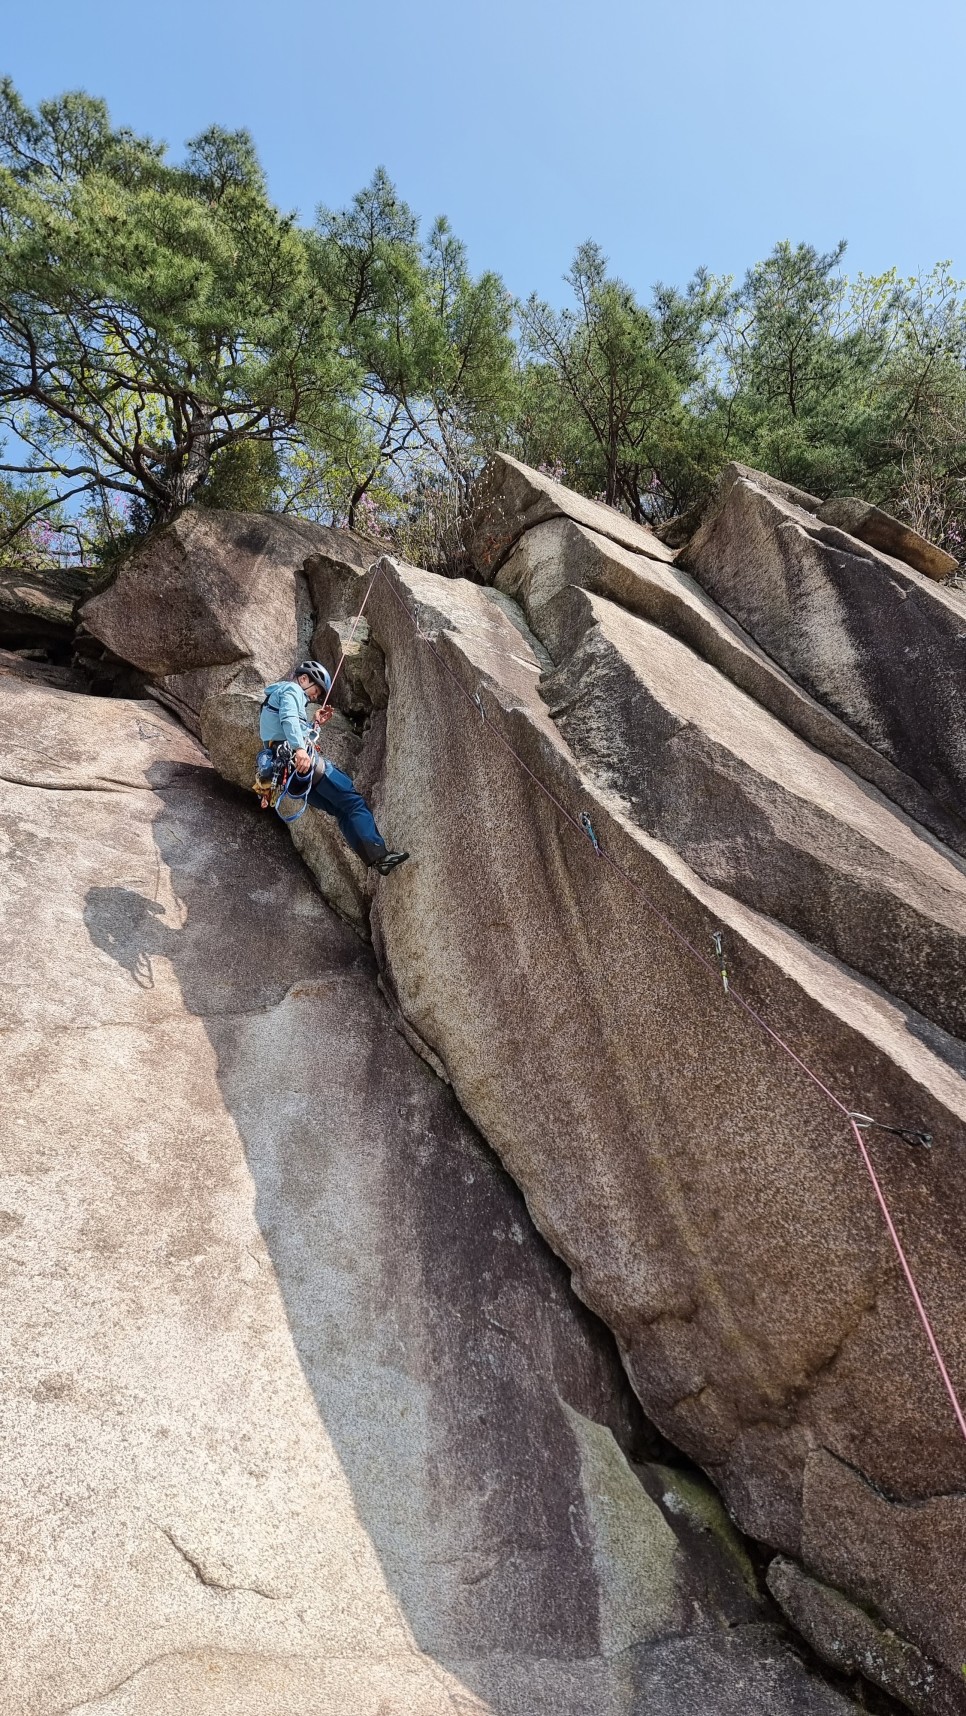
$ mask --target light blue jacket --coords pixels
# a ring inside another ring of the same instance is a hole
[[[266,705],[261,709],[259,726],[260,736],[264,743],[286,740],[293,750],[304,747],[313,730],[313,724],[308,713],[308,700],[305,692],[295,681],[287,680],[269,685],[266,690]]]

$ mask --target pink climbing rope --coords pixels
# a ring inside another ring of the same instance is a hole
[[[966,1440],[966,1419],[923,1303],[914,1277],[894,1224],[892,1216],[857,1122],[850,1114],[849,1121],[872,1184],[913,1300],[955,1415],[961,1433]]]
[[[727,993],[788,1058],[799,1068],[849,1124],[871,1184],[920,1321],[952,1407],[959,1430],[966,1442],[966,1416],[951,1378],[862,1133],[852,1111],[747,1000],[729,984]],[[388,590],[418,636],[428,647],[466,701],[485,716],[481,700],[477,701],[447,663],[431,637],[424,632],[391,581],[385,575],[380,561],[372,569],[372,579],[333,678],[333,685],[378,577],[383,576]],[[607,864],[633,889],[649,911],[696,961],[717,980],[719,973],[714,964],[684,935],[631,874],[595,841],[595,848]],[[588,838],[586,829],[529,766],[497,726],[485,720],[486,726],[557,812],[584,839]]]

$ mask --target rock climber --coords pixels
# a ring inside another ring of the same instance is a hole
[[[308,705],[321,703],[331,688],[331,677],[320,662],[308,659],[297,666],[291,678],[268,685],[260,717],[260,737],[271,750],[286,741],[291,750],[294,769],[304,784],[305,775],[312,772],[312,785],[307,797],[307,804],[334,817],[347,844],[371,867],[384,876],[404,862],[410,854],[389,848],[377,828],[371,809],[355,788],[351,779],[329,760],[311,756],[306,743],[332,716],[332,706],[317,708],[313,721],[309,720]]]

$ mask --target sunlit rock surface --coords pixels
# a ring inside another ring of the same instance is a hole
[[[304,568],[309,555],[323,556],[335,537],[351,564],[361,570],[371,558],[359,538],[286,516],[207,511],[200,508],[181,514],[169,528],[150,537],[122,567],[114,583],[83,606],[83,629],[117,656],[150,676],[160,697],[197,733],[206,696],[246,690],[289,674],[298,657],[309,654],[314,624],[311,592]]]
[[[5,1388],[0,1409],[4,1639],[0,1691],[3,1716],[411,1716],[455,1711],[537,1716],[701,1710],[728,1716],[837,1716],[847,1703],[799,1665],[700,1485],[645,1462],[648,1435],[607,1334],[572,1294],[565,1269],[534,1231],[521,1196],[438,1079],[407,1046],[377,990],[372,955],[325,906],[280,828],[219,780],[195,742],[155,703],[86,698],[11,672],[0,679],[4,964],[0,986],[5,1104],[0,1233]]]
[[[386,684],[366,719],[363,681],[337,743],[410,863],[383,882],[346,880],[335,825],[320,816],[297,837],[321,886],[358,929],[370,928],[382,987],[399,1023],[501,1158],[582,1298],[614,1332],[637,1395],[662,1432],[713,1477],[739,1526],[799,1573],[771,1581],[776,1597],[829,1663],[861,1672],[913,1708],[925,1675],[953,1709],[966,1709],[960,1645],[966,1625],[966,1450],[850,1129],[842,1107],[934,1141],[929,1152],[879,1128],[864,1133],[952,1376],[966,1393],[966,1047],[963,1040],[963,719],[963,599],[816,517],[819,502],[737,467],[677,565],[652,532],[510,460],[497,458],[483,480],[472,532],[482,586],[383,561],[376,576],[338,532],[303,564],[314,638],[333,651],[368,591],[366,649],[381,653]],[[210,687],[201,726],[218,767],[241,784],[264,672],[226,698]],[[836,1653],[836,1615],[862,1612],[868,1619]]]

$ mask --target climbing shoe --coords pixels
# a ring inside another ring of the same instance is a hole
[[[387,875],[394,869],[407,860],[410,855],[406,852],[388,850],[374,863],[373,867],[380,875]]]

